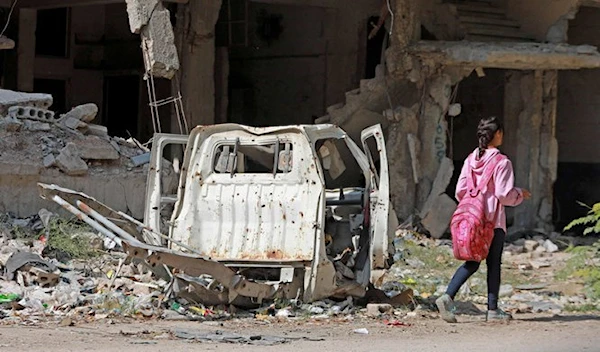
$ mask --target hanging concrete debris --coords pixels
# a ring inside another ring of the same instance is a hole
[[[144,52],[146,71],[156,77],[160,77],[171,79],[180,66],[177,51],[173,29],[170,19],[170,12],[162,6],[162,1],[158,0],[127,0],[127,9],[129,17],[130,29],[132,33],[140,34],[142,41],[142,48]]]

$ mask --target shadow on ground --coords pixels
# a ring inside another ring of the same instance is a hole
[[[538,322],[569,322],[586,321],[590,320],[595,321],[600,321],[600,315],[595,315],[588,314],[584,315],[558,315],[542,317],[533,317],[529,318],[515,319],[519,321]]]

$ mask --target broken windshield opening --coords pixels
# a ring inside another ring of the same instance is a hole
[[[215,173],[243,174],[273,174],[273,175],[291,172],[293,167],[293,144],[288,141],[282,141],[257,145],[245,144],[238,139],[237,141],[226,142],[218,146],[214,155],[213,164],[213,169]]]
[[[335,189],[353,187],[365,188],[365,181],[362,172],[355,172],[361,169],[358,163],[343,139],[330,138],[332,139],[326,139],[318,140],[315,145],[320,164],[324,174],[325,188],[330,190]]]

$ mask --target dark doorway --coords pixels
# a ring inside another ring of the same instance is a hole
[[[36,40],[36,55],[45,56],[64,57],[68,57],[69,41],[69,8],[56,8],[58,9],[37,10]]]
[[[140,77],[136,75],[128,76],[112,76],[105,77],[104,84],[104,106],[103,123],[108,129],[109,135],[128,138],[130,133],[134,137],[139,138],[138,122],[140,93]]]
[[[462,107],[461,114],[453,118],[448,116],[448,124],[451,136],[449,155],[454,161],[454,174],[446,193],[453,196],[460,173],[465,159],[478,145],[476,134],[478,124],[481,118],[493,116],[504,118],[504,98],[505,72],[501,70],[486,69],[482,78],[475,72],[458,84],[455,102],[460,103]],[[506,148],[511,149],[506,143],[502,151],[507,152]],[[511,137],[507,134],[506,139]]]
[[[50,79],[34,79],[34,92],[41,93],[51,94],[53,98],[53,103],[50,110],[62,113],[66,112],[66,80]]]
[[[376,73],[376,67],[381,63],[383,48],[386,36],[386,29],[383,25],[379,30],[376,36],[371,39],[367,39],[367,47],[366,54],[367,52],[366,62],[365,79],[370,79],[375,77]],[[368,33],[372,32],[371,31],[378,22],[381,17],[375,16],[369,18],[367,25]]]

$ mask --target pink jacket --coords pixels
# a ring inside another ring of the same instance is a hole
[[[488,184],[483,190],[483,194],[487,199],[487,211],[488,221],[495,221],[495,228],[503,229],[506,233],[506,221],[505,206],[517,206],[523,202],[523,194],[521,189],[514,187],[514,175],[511,161],[505,157],[498,162],[494,171],[492,178]],[[478,148],[467,157],[460,174],[456,189],[456,198],[459,202],[467,192],[467,175],[472,170],[475,177],[475,185],[478,186],[483,174],[484,169],[491,159],[501,152],[495,148],[488,148],[480,159]]]

